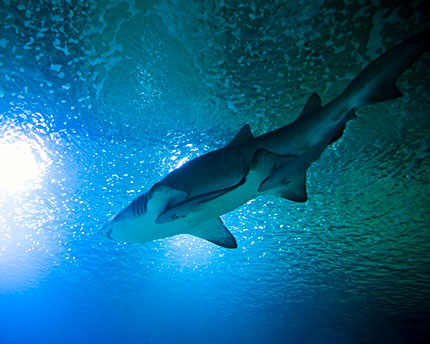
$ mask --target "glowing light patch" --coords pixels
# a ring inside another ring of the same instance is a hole
[[[28,137],[20,128],[15,129],[11,123],[7,123],[0,127],[0,188],[0,294],[35,286],[48,272],[46,260],[52,257],[50,243],[46,241],[46,236],[41,235],[44,224],[50,222],[53,218],[49,209],[38,201],[39,197],[23,191],[40,189],[48,167],[52,162],[46,152],[43,138],[34,133],[28,133]]]
[[[40,147],[32,146],[30,141],[19,140],[11,143],[4,143],[0,142],[0,191],[13,192],[23,190],[28,187],[34,188],[32,187],[40,181],[46,167],[46,162],[36,160],[35,150],[39,152],[39,157],[43,158],[44,153],[41,154]]]
[[[177,164],[175,168],[176,169],[180,167],[185,164],[185,163],[189,161],[189,157],[185,157],[181,159]]]
[[[187,156],[183,158],[178,161],[175,161],[179,158],[177,157],[179,156],[175,155],[171,157],[170,160],[175,162],[174,166],[173,164],[169,162],[170,167],[168,171],[169,173],[176,169],[180,167],[190,160],[190,157]]]

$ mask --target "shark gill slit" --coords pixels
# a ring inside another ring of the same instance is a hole
[[[133,214],[134,217],[142,216],[147,211],[147,207],[148,197],[147,193],[144,194],[138,197],[132,202]]]
[[[139,208],[139,212],[141,216],[143,213],[143,211],[144,195],[142,195],[138,198],[140,199]]]
[[[136,216],[136,199],[134,199],[132,203],[133,215],[135,218]]]
[[[145,214],[147,211],[148,194],[149,193],[145,193],[144,196],[144,205],[143,203],[144,209],[143,208]]]
[[[142,208],[142,196],[138,197],[138,202],[137,206],[138,214],[140,217],[142,214],[141,210]]]

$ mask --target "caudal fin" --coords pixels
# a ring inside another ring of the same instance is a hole
[[[372,104],[400,97],[402,94],[396,86],[396,81],[398,77],[428,49],[430,48],[430,28],[407,39],[394,47],[369,64],[349,85],[344,91],[343,96],[349,98],[353,107]]]

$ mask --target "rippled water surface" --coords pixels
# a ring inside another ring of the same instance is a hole
[[[398,79],[404,98],[359,109],[357,119],[349,123],[343,138],[332,145],[308,171],[308,201],[300,204],[267,196],[252,201],[222,218],[238,241],[238,250],[226,250],[193,237],[179,236],[142,245],[101,242],[97,234],[103,222],[176,167],[193,158],[225,145],[248,122],[255,136],[294,121],[310,94],[319,93],[324,104],[340,94],[352,78],[370,61],[398,42],[427,26],[430,12],[426,1],[314,1],[78,0],[48,1],[0,0],[0,343],[427,343],[430,332],[430,206],[429,202],[430,136],[430,53],[424,55]]]

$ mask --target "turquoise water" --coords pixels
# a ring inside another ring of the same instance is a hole
[[[429,10],[424,1],[401,2],[365,1],[197,1],[185,0],[119,1],[24,1],[0,0],[0,343],[426,343],[430,335],[430,251],[429,173],[430,165],[429,52],[424,55],[398,81],[405,96],[398,100],[359,109],[357,119],[349,123],[342,139],[332,145],[308,171],[308,202],[301,204],[264,196],[222,217],[238,241],[237,250],[226,250],[193,237],[181,236],[142,245],[101,242],[96,234],[107,219],[182,163],[226,144],[246,122],[257,135],[289,123],[297,117],[308,97],[317,91],[324,104],[336,97],[368,62],[399,41],[424,28],[429,21]]]

